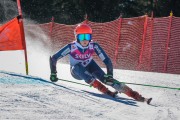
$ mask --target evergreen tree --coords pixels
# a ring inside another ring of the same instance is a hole
[[[84,15],[87,14],[90,21],[99,22],[106,22],[111,21],[117,19],[121,14],[125,18],[132,17],[136,17],[141,16],[147,14],[150,16],[152,11],[154,12],[154,17],[165,17],[169,16],[170,11],[172,10],[174,14],[174,16],[180,16],[180,1],[178,0],[21,0],[21,3],[24,14],[24,17],[32,19],[40,23],[50,22],[50,21],[53,15],[55,19],[55,22],[66,24],[76,24],[84,20]],[[2,20],[3,14],[1,18]],[[16,0],[12,0],[15,1],[16,3]]]

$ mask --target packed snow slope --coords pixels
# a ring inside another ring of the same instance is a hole
[[[31,75],[26,75],[23,73],[10,72],[2,70],[0,72],[0,120],[10,119],[11,120],[57,120],[61,119],[74,120],[180,120],[180,91],[178,90],[166,89],[162,88],[148,87],[133,85],[128,85],[133,89],[139,92],[146,97],[153,97],[152,105],[148,105],[145,103],[137,102],[123,94],[119,94],[117,98],[112,98],[106,95],[102,94],[97,90],[91,87],[76,84],[63,81],[59,81],[55,83],[50,82],[49,77],[46,76],[44,71],[44,77],[33,76]],[[153,73],[133,71],[121,70],[114,70],[115,77],[120,81],[127,82],[131,82],[145,84],[159,85],[173,87],[180,87],[180,76],[178,75],[167,74]],[[74,80],[70,75],[69,70],[69,66],[61,64],[61,68],[58,73],[59,78],[62,78],[68,80],[85,84],[85,81]]]

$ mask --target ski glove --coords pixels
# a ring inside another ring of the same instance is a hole
[[[104,83],[108,85],[113,85],[113,76],[108,74],[105,74],[104,77]]]
[[[113,79],[113,76],[109,74],[105,74],[104,77],[106,79]]]
[[[104,77],[104,83],[108,85],[113,86],[115,84],[119,84],[119,82],[112,77],[114,76],[107,74],[105,74]]]
[[[57,74],[55,73],[51,73],[50,78],[51,81],[53,82],[57,82],[58,81]]]

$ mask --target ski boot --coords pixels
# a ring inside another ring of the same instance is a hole
[[[123,89],[123,93],[130,97],[131,97],[140,102],[146,102],[147,104],[151,104],[150,103],[152,99],[153,98],[145,98],[141,96],[138,92],[134,91],[126,85],[125,85]]]
[[[147,104],[151,104],[150,103],[152,100],[152,98],[145,98],[145,99],[144,103],[145,101]]]
[[[99,91],[112,97],[114,97],[119,93],[117,91],[113,92],[109,90],[107,90],[109,89],[100,82],[96,80],[93,80],[95,81],[91,84],[95,89],[96,87]]]
[[[111,76],[107,76],[109,75],[105,76],[105,84],[112,86],[114,89],[120,93],[123,93],[132,98],[140,102],[147,102],[148,105],[151,101],[152,99],[153,98],[148,98],[150,99],[142,97],[138,92],[134,91],[126,85],[125,84],[120,82],[116,80]]]
[[[113,92],[109,90],[108,90],[106,94],[114,98],[117,96],[118,92],[118,91]]]

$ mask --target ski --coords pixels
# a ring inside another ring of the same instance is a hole
[[[150,102],[151,104],[152,98],[145,98],[145,101],[143,102],[146,102],[149,106]]]
[[[116,97],[119,92],[117,91],[115,91],[110,94],[108,95],[114,98],[116,98]]]

